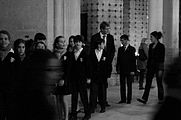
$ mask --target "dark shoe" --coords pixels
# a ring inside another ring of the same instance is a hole
[[[131,101],[127,101],[127,104],[131,104]]]
[[[82,120],[89,120],[91,117],[91,115],[85,115]]]
[[[143,99],[139,98],[138,97],[137,101],[142,103],[145,104],[146,104],[147,101]]]
[[[105,109],[101,109],[100,112],[100,113],[104,113],[105,111]]]
[[[107,107],[110,107],[111,105],[107,103],[106,104],[105,106]]]
[[[119,104],[126,103],[126,101],[120,101],[116,104]]]

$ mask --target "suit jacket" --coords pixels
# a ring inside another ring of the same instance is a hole
[[[117,60],[116,69],[119,74],[120,71],[120,74],[130,74],[130,72],[135,72],[136,70],[136,63],[135,50],[136,52],[135,48],[130,45],[129,44],[127,48],[125,51],[123,47],[120,47],[118,50]]]
[[[104,49],[100,60],[99,62],[95,53],[95,50],[92,50],[90,53],[89,57],[90,63],[91,70],[90,68],[91,78],[92,82],[99,84],[99,83],[104,84],[108,83],[107,82],[108,72],[107,64],[108,64],[106,56],[106,52]]]
[[[82,87],[79,85],[86,85],[87,78],[90,78],[90,74],[89,76],[90,73],[88,59],[88,55],[85,49],[83,49],[77,59],[78,60],[75,60],[74,53],[72,54],[71,61],[71,72],[70,70],[71,74],[70,73],[71,77],[71,82],[73,87],[76,86]]]
[[[106,56],[108,63],[108,71],[109,75],[108,75],[110,78],[112,71],[112,63],[115,53],[115,49],[114,38],[111,34],[107,34],[107,37],[106,48],[105,48],[107,56],[106,54]],[[100,39],[101,37],[100,32],[95,34],[91,37],[91,42],[90,46],[91,50],[90,51],[94,50],[96,46],[95,44],[97,39]]]
[[[160,69],[164,69],[165,52],[165,48],[163,44],[159,42],[158,42],[155,48],[153,50],[153,45],[155,44],[151,43],[149,46],[148,56],[147,67],[149,69],[153,69],[155,70]]]

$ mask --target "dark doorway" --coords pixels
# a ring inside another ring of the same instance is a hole
[[[88,19],[87,21],[88,17],[88,14],[86,13],[81,13],[81,35],[85,36],[84,37],[85,44],[84,48],[89,54],[90,47],[89,46],[89,42],[87,36],[87,25],[88,21],[87,23]]]
[[[86,43],[87,41],[87,20],[88,16],[87,13],[81,13],[81,35],[83,35],[85,39]]]

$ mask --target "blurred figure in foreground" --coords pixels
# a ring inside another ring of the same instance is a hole
[[[168,71],[166,71],[166,75],[165,76],[164,81],[166,85],[166,89],[167,95],[166,93],[165,99],[163,103],[160,107],[159,109],[154,116],[154,119],[152,120],[172,120],[181,119],[180,111],[181,109],[181,73],[181,57],[177,57],[172,64],[168,67]]]
[[[25,68],[24,79],[25,80],[20,83],[21,90],[18,97],[17,104],[18,108],[13,108],[16,109],[14,117],[14,119],[25,120],[56,120],[56,114],[55,103],[51,93],[55,87],[55,82],[56,84],[59,79],[60,73],[60,63],[58,59],[49,51],[45,50],[36,50],[32,52],[32,54],[26,59],[28,59]]]

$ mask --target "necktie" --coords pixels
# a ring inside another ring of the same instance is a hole
[[[107,36],[103,35],[104,44],[105,50],[106,48],[106,37]]]
[[[125,52],[126,49],[126,46],[123,46]]]

